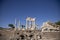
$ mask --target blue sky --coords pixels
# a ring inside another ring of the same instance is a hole
[[[58,0],[0,0],[0,27],[9,27],[7,25],[11,23],[14,24],[15,19],[16,17],[16,19],[21,21],[22,22],[20,23],[25,25],[26,21],[25,19],[28,17],[33,17],[34,18],[35,16],[36,20],[36,25],[37,23],[40,27],[44,21],[45,22],[49,20],[53,22],[59,21],[60,19],[60,1]]]

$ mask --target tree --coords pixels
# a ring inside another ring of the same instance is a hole
[[[16,27],[12,24],[8,24],[9,27],[14,28]]]
[[[23,29],[25,26],[25,25],[21,25]]]
[[[2,27],[0,27],[0,30],[5,29]]]
[[[56,21],[58,22],[55,22],[55,24],[60,25],[60,21]]]

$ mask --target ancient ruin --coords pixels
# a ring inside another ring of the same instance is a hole
[[[12,28],[6,28],[0,29],[0,40],[60,40],[60,25],[57,25],[48,21],[49,22],[44,22],[40,29],[37,29],[36,25],[35,18],[27,17],[26,21],[26,25],[24,29],[24,27],[20,28],[21,25],[19,20],[18,24],[15,19],[15,25],[14,23],[15,27],[14,29]],[[17,24],[19,25],[16,25]]]

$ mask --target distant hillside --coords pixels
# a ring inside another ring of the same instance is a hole
[[[0,30],[14,30],[11,28],[6,28],[0,27]]]
[[[0,30],[2,30],[6,28],[0,27]]]

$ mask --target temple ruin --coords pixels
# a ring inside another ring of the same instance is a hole
[[[48,21],[49,22],[44,22],[40,29],[37,29],[35,20],[37,19],[35,18],[27,17],[26,20],[26,24],[25,28],[20,28],[21,25],[19,20],[18,23],[15,19],[15,25],[14,23],[15,27],[13,30],[12,28],[0,29],[0,40],[60,40],[60,25],[57,25]],[[17,24],[19,25],[16,25]]]

